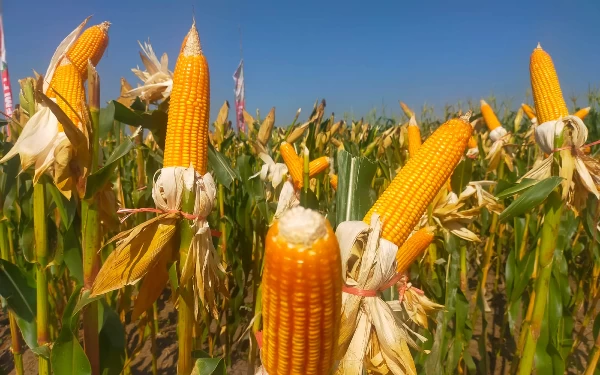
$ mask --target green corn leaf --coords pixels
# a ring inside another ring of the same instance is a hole
[[[364,216],[372,206],[374,202],[369,193],[371,189],[371,183],[376,173],[377,165],[366,158],[362,157],[355,157],[343,150],[338,152],[337,157],[338,183],[338,189],[336,193],[337,200],[336,204],[337,210],[337,223],[353,220],[362,220]]]
[[[500,214],[499,219],[500,221],[504,221],[508,219],[525,213],[531,209],[541,204],[548,196],[561,182],[563,178],[557,177],[551,177],[537,183],[535,189],[530,189],[521,195],[516,199]]]

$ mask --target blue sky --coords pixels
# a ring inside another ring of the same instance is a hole
[[[173,70],[179,47],[190,26],[194,8],[204,52],[210,65],[212,114],[214,118],[224,99],[233,102],[233,73],[240,59],[238,26],[242,29],[246,84],[247,108],[251,114],[258,107],[264,115],[274,105],[277,110],[278,125],[290,121],[299,107],[304,109],[301,120],[307,117],[316,98],[326,98],[328,111],[341,115],[348,111],[360,116],[377,106],[399,114],[398,99],[417,109],[426,102],[440,109],[445,104],[485,97],[492,93],[501,99],[510,98],[515,105],[522,102],[529,87],[529,55],[538,42],[553,56],[565,96],[575,93],[580,96],[580,104],[588,104],[585,95],[589,85],[596,86],[600,83],[600,50],[596,44],[600,37],[597,17],[600,12],[600,1],[411,1],[260,1],[238,0],[203,1],[114,1],[53,1],[29,0],[25,7],[20,0],[4,1],[4,19],[8,64],[16,102],[19,78],[31,75],[31,68],[43,73],[58,43],[86,16],[93,14],[91,25],[107,20],[111,22],[109,47],[98,67],[101,76],[103,102],[118,97],[119,79],[122,75],[135,86],[138,81],[129,69],[140,64],[137,41],[149,39],[158,55],[167,52]]]

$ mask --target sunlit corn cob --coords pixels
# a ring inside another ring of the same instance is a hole
[[[472,127],[468,121],[470,111],[466,116],[448,121],[439,127],[423,144],[414,158],[409,159],[408,163],[403,167],[386,190],[379,198],[364,218],[364,222],[370,223],[372,214],[376,212],[381,216],[383,223],[382,236],[398,246],[402,245],[421,217],[432,200],[450,176],[461,159],[472,133]]]
[[[282,142],[280,146],[280,152],[285,164],[288,168],[288,170],[296,188],[302,187],[303,183],[303,164],[300,157],[297,154],[294,148],[291,144],[286,142]]]
[[[416,259],[421,255],[434,239],[434,233],[435,227],[429,226],[420,229],[405,241],[403,245],[397,250],[396,258],[397,272],[401,272],[407,269],[412,263]]]
[[[340,252],[336,237],[328,221],[319,213],[300,207],[295,207],[286,212],[269,230],[267,235],[262,290],[263,342],[262,362],[265,369],[270,375],[283,374],[330,374],[334,360],[333,356],[339,327],[342,281]]]
[[[313,177],[322,172],[328,168],[330,164],[330,158],[325,156],[323,156],[309,162],[309,177]]]
[[[536,117],[536,114],[534,109],[530,106],[528,104],[522,103],[521,107],[527,116],[530,120]]]
[[[584,107],[586,108],[582,108],[575,112],[573,115],[583,120],[589,113],[591,109],[591,107]]]
[[[420,129],[413,114],[409,120],[409,124],[407,128],[408,138],[408,147],[409,155],[411,158],[415,156],[418,150],[421,146],[422,142]]]
[[[175,67],[172,92],[171,92],[164,157],[164,167],[177,166],[188,167],[192,164],[197,172],[205,175],[207,168],[208,127],[209,126],[210,98],[209,68],[205,57],[202,52],[198,32],[194,23],[185,38]]]
[[[76,126],[81,122],[80,117],[82,113],[83,104],[85,101],[85,91],[82,78],[77,69],[70,61],[67,57],[64,57],[57,67],[52,80],[53,85],[47,90],[47,96],[51,98],[55,98],[58,105],[73,122]],[[64,131],[63,125],[59,123],[59,131]]]
[[[79,36],[74,44],[67,53],[67,56],[82,76],[84,81],[87,79],[87,64],[89,59],[94,67],[96,66],[100,60],[108,44],[109,39],[108,34],[110,23],[105,21],[100,24],[92,26],[87,29]]]
[[[541,124],[545,122],[555,120],[568,115],[568,109],[561,90],[559,80],[556,71],[550,55],[543,50],[539,43],[531,55],[530,66],[531,83],[538,122]]]
[[[338,184],[338,175],[331,175],[330,178],[330,183],[333,189],[336,190],[337,190]]]
[[[502,126],[490,105],[484,100],[482,99],[480,102],[481,107],[481,111],[485,122],[490,132],[497,128],[501,126]]]

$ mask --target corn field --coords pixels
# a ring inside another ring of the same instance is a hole
[[[225,98],[210,98],[210,51],[204,51],[195,22],[185,36],[174,67],[165,54],[159,59],[149,43],[141,44],[142,68],[131,69],[141,81],[131,84],[122,78],[119,98],[99,98],[102,79],[95,70],[108,46],[110,22],[89,26],[87,18],[58,45],[46,73],[20,79],[19,103],[12,116],[2,121],[0,173],[0,374],[201,374],[599,374],[600,340],[600,93],[590,90],[583,108],[575,97],[566,102],[550,55],[538,44],[521,62],[531,70],[531,91],[524,104],[500,103],[494,98],[445,107],[441,118],[431,107],[418,108],[409,98],[398,98],[402,115],[392,118],[374,111],[361,119],[329,114],[323,98],[308,111],[298,111],[291,125],[276,121],[275,107],[267,113],[232,109]],[[216,117],[209,114],[211,101],[224,102]],[[235,129],[239,119],[246,129]]]

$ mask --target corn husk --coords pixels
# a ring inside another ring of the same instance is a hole
[[[270,111],[265,119],[261,125],[257,137],[257,141],[263,145],[263,147],[267,145],[271,137],[271,135],[275,121],[275,106]]]
[[[138,96],[143,100],[149,102],[153,102],[157,100],[167,98],[171,94],[173,83],[173,73],[168,68],[168,56],[164,52],[159,61],[150,43],[146,42],[142,43],[138,41],[141,49],[140,57],[146,70],[142,70],[138,67],[132,69],[132,72],[142,81],[142,85],[138,85],[138,87],[127,92],[122,95],[124,97],[134,98]]]
[[[182,284],[192,280],[195,299],[194,304],[197,320],[202,316],[202,306],[217,317],[216,293],[220,292],[226,294],[227,290],[222,280],[225,271],[213,246],[211,233],[206,218],[215,206],[216,188],[212,176],[208,173],[202,176],[190,166],[189,168],[177,167],[168,167],[160,170],[155,174],[152,194],[156,207],[166,212],[114,237],[111,241],[118,241],[117,249],[109,255],[93,284],[91,294],[98,295],[129,285],[135,284],[151,272],[151,276],[158,279],[144,282],[136,303],[138,316],[155,300],[166,283],[163,271],[167,272],[165,266],[177,256],[178,242],[175,236],[178,220],[186,220],[180,211],[184,189],[194,189],[195,193],[193,229],[194,234],[182,272],[180,282]]]
[[[213,144],[220,145],[226,137],[228,132],[230,128],[228,125],[229,104],[227,100],[225,100],[218,113],[217,118],[214,124],[215,130],[211,141]]]
[[[416,369],[408,345],[417,346],[412,336],[425,340],[410,329],[401,319],[404,308],[396,309],[398,304],[391,304],[378,297],[366,297],[343,293],[342,302],[342,314],[337,356],[340,360],[335,374],[361,375],[366,369],[381,373],[404,374],[416,374]],[[374,214],[370,225],[360,222],[343,222],[337,228],[336,235],[340,244],[343,275],[346,285],[366,290],[377,290],[391,281],[396,275],[395,257],[399,247],[381,237],[381,223],[378,215]],[[411,307],[412,311],[426,311],[418,308]],[[416,300],[412,297],[411,302]]]
[[[493,142],[486,157],[488,161],[488,171],[493,171],[497,169],[502,159],[506,163],[510,171],[514,170],[512,153],[506,149],[512,135],[505,130],[504,127],[500,126],[489,133],[489,139]]]
[[[569,204],[580,207],[584,204],[587,193],[595,194],[596,198],[600,197],[600,162],[586,155],[583,150],[588,136],[588,129],[580,118],[573,116],[567,116],[554,121],[549,121],[535,127],[535,141],[543,152],[549,155],[545,158],[537,160],[532,169],[521,178],[539,179],[548,178],[552,173],[553,154],[557,150],[560,156],[560,163],[559,176],[563,177],[562,186],[562,197]],[[560,151],[555,149],[555,137],[562,137],[563,141]]]
[[[299,205],[300,201],[300,191],[296,191],[293,184],[289,178],[284,184],[280,193],[277,208],[273,218],[273,220],[277,220],[288,210]]]
[[[288,172],[287,166],[283,163],[275,163],[271,157],[267,153],[262,152],[258,154],[264,163],[259,172],[251,176],[250,179],[260,176],[261,181],[271,181],[273,188],[277,188],[283,181]]]

